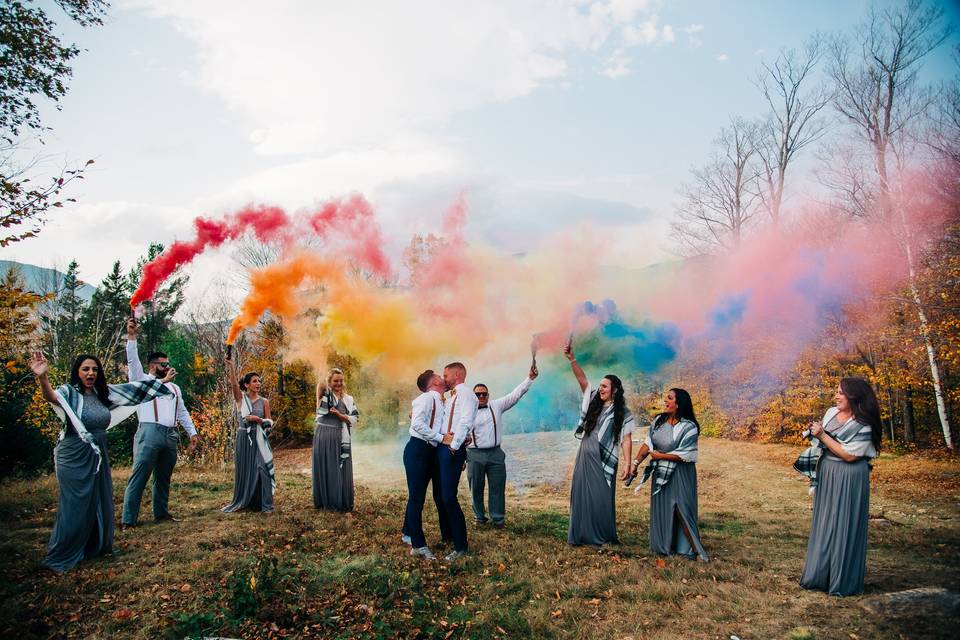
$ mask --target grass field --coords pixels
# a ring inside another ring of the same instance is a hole
[[[452,565],[420,562],[409,556],[398,538],[405,498],[395,444],[357,447],[357,510],[350,516],[315,512],[310,502],[309,451],[291,450],[277,452],[278,484],[275,515],[220,513],[232,494],[232,471],[177,467],[170,505],[183,522],[144,525],[128,533],[117,532],[114,556],[86,562],[64,576],[45,571],[41,565],[56,506],[55,478],[3,483],[0,504],[0,637],[182,638],[214,635],[238,638],[295,637],[365,638],[390,637],[481,638],[736,638],[836,639],[956,637],[957,610],[885,606],[886,593],[921,587],[942,587],[957,591],[960,580],[960,463],[883,455],[874,471],[866,594],[841,600],[798,588],[810,517],[805,481],[790,467],[796,448],[705,439],[700,442],[700,527],[713,562],[707,565],[676,558],[658,559],[647,548],[649,489],[637,496],[622,487],[618,494],[618,523],[623,544],[613,549],[573,548],[566,545],[568,476],[575,449],[568,433],[514,437],[504,444],[521,484],[508,494],[508,527],[501,531],[471,525],[465,485],[460,498],[467,512],[472,556]],[[118,514],[129,469],[113,469]],[[425,518],[429,543],[437,540],[436,513],[429,502]]]

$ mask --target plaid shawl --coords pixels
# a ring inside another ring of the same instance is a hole
[[[809,494],[814,495],[818,483],[817,478],[817,468],[825,448],[818,438],[810,436],[811,446],[802,452],[793,465],[794,469],[810,478],[810,485]],[[871,441],[871,429],[858,422],[855,418],[852,418],[835,431],[829,433],[842,444],[849,444],[857,442]],[[839,411],[836,407],[831,407],[825,414],[821,422],[824,428],[835,418]],[[805,431],[803,435],[805,437],[810,435],[810,431]]]
[[[140,381],[108,385],[108,398],[111,417],[109,428],[113,427],[134,413],[139,405],[159,396],[173,395],[162,381],[154,379]],[[60,404],[53,404],[54,412],[63,424],[58,440],[65,438],[68,421],[74,426],[79,437],[92,448],[98,459],[96,472],[99,472],[102,454],[93,437],[82,423],[80,417],[83,411],[83,394],[73,385],[65,384],[54,390]]]
[[[346,409],[346,415],[350,418],[349,422],[340,421],[342,425],[341,434],[341,445],[340,464],[351,455],[351,427],[356,424],[360,415],[352,396],[344,393],[341,399]],[[320,403],[317,410],[317,418],[324,416],[329,413],[330,408],[336,407],[337,402],[332,389],[327,388],[323,393]]]
[[[273,421],[265,418],[262,423],[256,424],[247,423],[245,418],[253,414],[253,406],[248,396],[244,393],[238,408],[242,422],[239,429],[246,432],[249,444],[253,444],[253,439],[250,434],[251,430],[255,432],[257,448],[265,464],[271,483],[271,494],[275,493],[276,484],[272,450],[267,437],[267,431],[273,427]]]
[[[638,493],[642,486],[650,477],[654,478],[652,485],[652,495],[656,495],[670,480],[679,463],[671,460],[652,459],[644,470],[641,480],[634,492]],[[684,419],[680,423],[685,423],[685,427],[676,439],[674,448],[668,451],[662,451],[659,453],[670,453],[676,455],[683,455],[691,453],[697,450],[698,434],[697,425],[692,421]],[[652,431],[665,425],[672,428],[665,419],[660,425],[651,426],[651,440],[652,438]]]
[[[614,439],[614,426],[613,422],[614,414],[613,406],[611,405],[602,410],[593,431],[589,436],[599,433],[599,445],[601,457],[601,463],[607,484],[611,487],[615,479],[619,458],[618,447],[620,443]],[[633,432],[634,419],[631,411],[625,407],[623,422],[620,432],[621,440],[624,435]],[[583,426],[589,401],[585,401],[583,404],[579,423],[574,437],[583,438]],[[589,394],[592,400],[593,394]]]

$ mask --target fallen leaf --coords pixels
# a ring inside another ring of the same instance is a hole
[[[665,559],[659,558],[656,561],[656,567],[659,568],[664,568],[666,565]]]
[[[558,610],[551,612],[551,616],[555,618],[560,618],[563,614],[563,613],[562,609],[558,609]]]
[[[113,618],[116,620],[125,620],[131,618],[133,614],[132,610],[126,608],[122,608],[117,610],[113,614]]]
[[[184,583],[179,589],[180,591],[185,593],[191,591],[191,585],[187,583]]]

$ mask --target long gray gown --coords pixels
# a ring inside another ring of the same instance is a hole
[[[221,510],[225,512],[232,512],[245,509],[266,512],[274,511],[272,484],[268,470],[257,445],[256,432],[259,426],[240,417],[240,424],[236,436],[235,463],[235,488],[233,501]],[[265,418],[263,398],[258,398],[251,406],[253,415]]]
[[[679,462],[667,483],[655,495],[653,491],[656,486],[651,486],[650,521],[649,538],[651,549],[658,554],[667,555],[677,554],[693,558],[697,555],[706,562],[710,560],[702,544],[697,524],[698,520],[698,503],[696,465],[692,462]],[[665,421],[652,429],[650,437],[656,451],[664,453],[669,453],[677,449],[682,431],[678,432],[675,440],[673,426]],[[694,541],[692,547],[686,534]]]
[[[800,583],[803,588],[825,591],[832,595],[846,596],[863,593],[867,550],[867,533],[869,513],[870,468],[868,459],[864,457],[850,464],[826,451],[821,456],[817,473],[818,485],[815,495],[811,529],[803,572]]]
[[[79,417],[94,439],[102,454],[99,471],[97,471],[98,457],[90,446],[78,436],[72,424],[67,427],[65,435],[54,450],[55,470],[59,488],[59,500],[56,518],[48,545],[48,552],[43,564],[51,569],[60,572],[69,570],[82,560],[111,553],[114,536],[114,510],[111,472],[108,453],[106,430],[111,421],[110,409],[101,403],[96,394],[86,394],[83,399],[83,410]]]
[[[351,512],[354,506],[354,495],[352,457],[341,458],[341,438],[342,422],[335,416],[328,413],[317,417],[312,452],[313,499],[315,508],[343,512]],[[341,397],[335,406],[337,410],[345,414],[349,413]]]
[[[616,529],[615,506],[615,482],[612,486],[607,484],[601,462],[600,444],[595,432],[582,438],[578,451],[572,478],[570,501],[570,520],[568,532],[568,543],[572,545],[599,545],[619,542]]]

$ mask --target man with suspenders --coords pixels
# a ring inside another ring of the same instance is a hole
[[[445,401],[442,446],[437,447],[436,455],[439,469],[441,496],[453,540],[454,550],[444,558],[449,562],[465,556],[468,552],[467,531],[463,512],[457,497],[460,479],[466,460],[465,449],[472,430],[478,404],[476,396],[465,383],[467,373],[465,365],[455,361],[444,368],[443,376],[445,388],[453,393]]]
[[[473,388],[479,404],[473,427],[473,444],[467,447],[467,474],[472,497],[472,504],[476,524],[484,524],[488,522],[484,506],[484,491],[486,482],[489,482],[489,504],[490,520],[495,527],[505,526],[505,496],[506,476],[505,455],[501,448],[503,429],[502,415],[516,404],[527,392],[538,375],[537,367],[532,365],[527,378],[509,394],[493,400],[489,400],[489,390],[485,384],[477,384]]]
[[[403,541],[412,546],[411,554],[432,560],[436,558],[426,544],[422,523],[422,515],[428,483],[432,483],[434,500],[437,507],[442,538],[446,540],[452,539],[446,513],[441,497],[436,451],[442,440],[441,428],[444,423],[444,406],[441,394],[444,389],[442,378],[431,370],[426,370],[417,379],[417,385],[422,393],[413,400],[409,433],[410,439],[404,449],[403,457],[408,489],[408,498],[403,527]]]
[[[137,409],[139,424],[134,440],[134,460],[133,469],[125,490],[122,518],[122,528],[126,529],[137,525],[143,491],[150,474],[154,476],[152,505],[155,520],[177,520],[167,511],[171,477],[176,462],[180,438],[175,426],[179,422],[190,437],[188,452],[193,452],[198,441],[196,429],[185,406],[181,389],[171,381],[165,384],[173,395],[142,404]],[[137,349],[138,328],[135,320],[129,319],[127,325],[128,340],[126,346],[128,370],[128,380],[133,381],[164,377],[170,369],[169,358],[159,351],[148,355],[148,373],[144,372]]]

